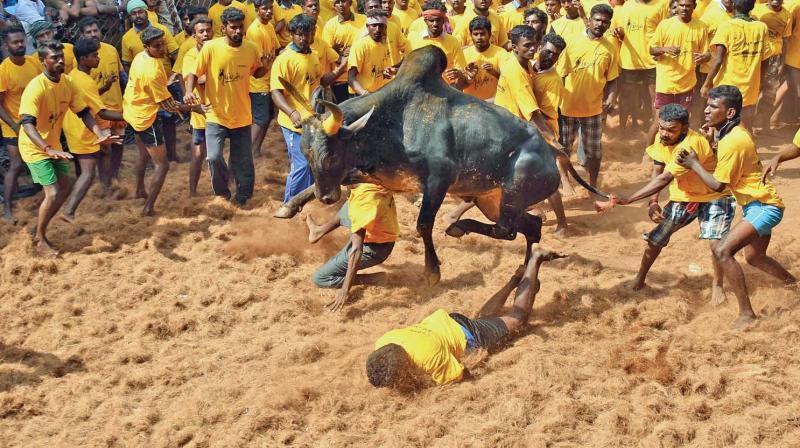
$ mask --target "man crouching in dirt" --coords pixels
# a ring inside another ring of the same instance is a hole
[[[387,332],[375,343],[375,349],[368,358],[366,366],[369,382],[376,387],[391,387],[402,390],[414,389],[428,382],[428,376],[438,385],[456,382],[470,375],[460,361],[466,353],[475,349],[496,347],[527,324],[539,286],[538,274],[542,262],[565,257],[561,254],[548,251],[534,244],[532,255],[526,266],[521,266],[507,284],[483,305],[478,314],[479,318],[472,320],[460,314],[438,310],[416,325]],[[511,292],[516,286],[517,291],[513,306],[508,314],[496,317]]]
[[[350,227],[351,235],[349,243],[313,274],[313,282],[320,288],[341,288],[333,301],[327,304],[330,311],[337,311],[343,308],[357,271],[382,264],[389,256],[399,235],[399,227],[394,199],[391,192],[379,185],[362,183],[351,190],[348,200],[333,219],[318,226],[310,215],[305,218],[309,229],[309,242],[314,243],[339,226]]]

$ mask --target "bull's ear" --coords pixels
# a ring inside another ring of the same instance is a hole
[[[375,110],[374,105],[368,112],[349,125],[344,126],[345,130],[346,129],[354,134],[358,132],[364,128],[371,116]]]

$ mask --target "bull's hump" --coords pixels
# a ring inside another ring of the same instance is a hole
[[[409,84],[423,85],[438,80],[438,84],[444,86],[444,82],[441,78],[447,63],[446,55],[441,49],[432,45],[430,45],[413,51],[405,58],[394,82]]]

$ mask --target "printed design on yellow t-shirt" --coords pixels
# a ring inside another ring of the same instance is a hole
[[[739,40],[729,46],[731,47],[726,49],[730,55],[737,56],[748,59],[758,58],[759,63],[762,60],[761,56],[763,52],[764,41],[760,39],[756,39],[751,41]]]
[[[240,80],[243,77],[238,73],[230,73],[229,71],[227,74],[223,68],[219,73],[218,78],[223,84],[232,83]]]

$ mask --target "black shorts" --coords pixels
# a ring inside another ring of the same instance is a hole
[[[98,159],[102,156],[102,151],[96,151],[96,152],[85,154],[71,153],[75,159]]]
[[[136,136],[139,137],[143,144],[148,147],[156,147],[165,143],[161,118],[158,116],[151,126],[141,131],[134,130]]]
[[[342,83],[338,84],[333,84],[332,90],[336,103],[338,104],[347,100],[354,96],[349,93],[349,85],[346,83]]]
[[[3,140],[3,144],[7,146],[9,145],[18,147],[18,138],[16,137],[3,137],[2,140]]]
[[[622,69],[620,74],[622,85],[654,85],[656,81],[656,68],[648,69],[632,70]]]
[[[271,97],[269,93],[255,93],[251,92],[249,94],[251,102],[251,108],[253,123],[259,126],[267,126],[273,117],[273,106]]]
[[[499,345],[505,340],[509,333],[508,329],[504,321],[500,318],[476,319],[470,319],[463,315],[456,313],[449,313],[450,317],[462,326],[465,332],[467,339],[467,349],[484,348],[490,349]]]

